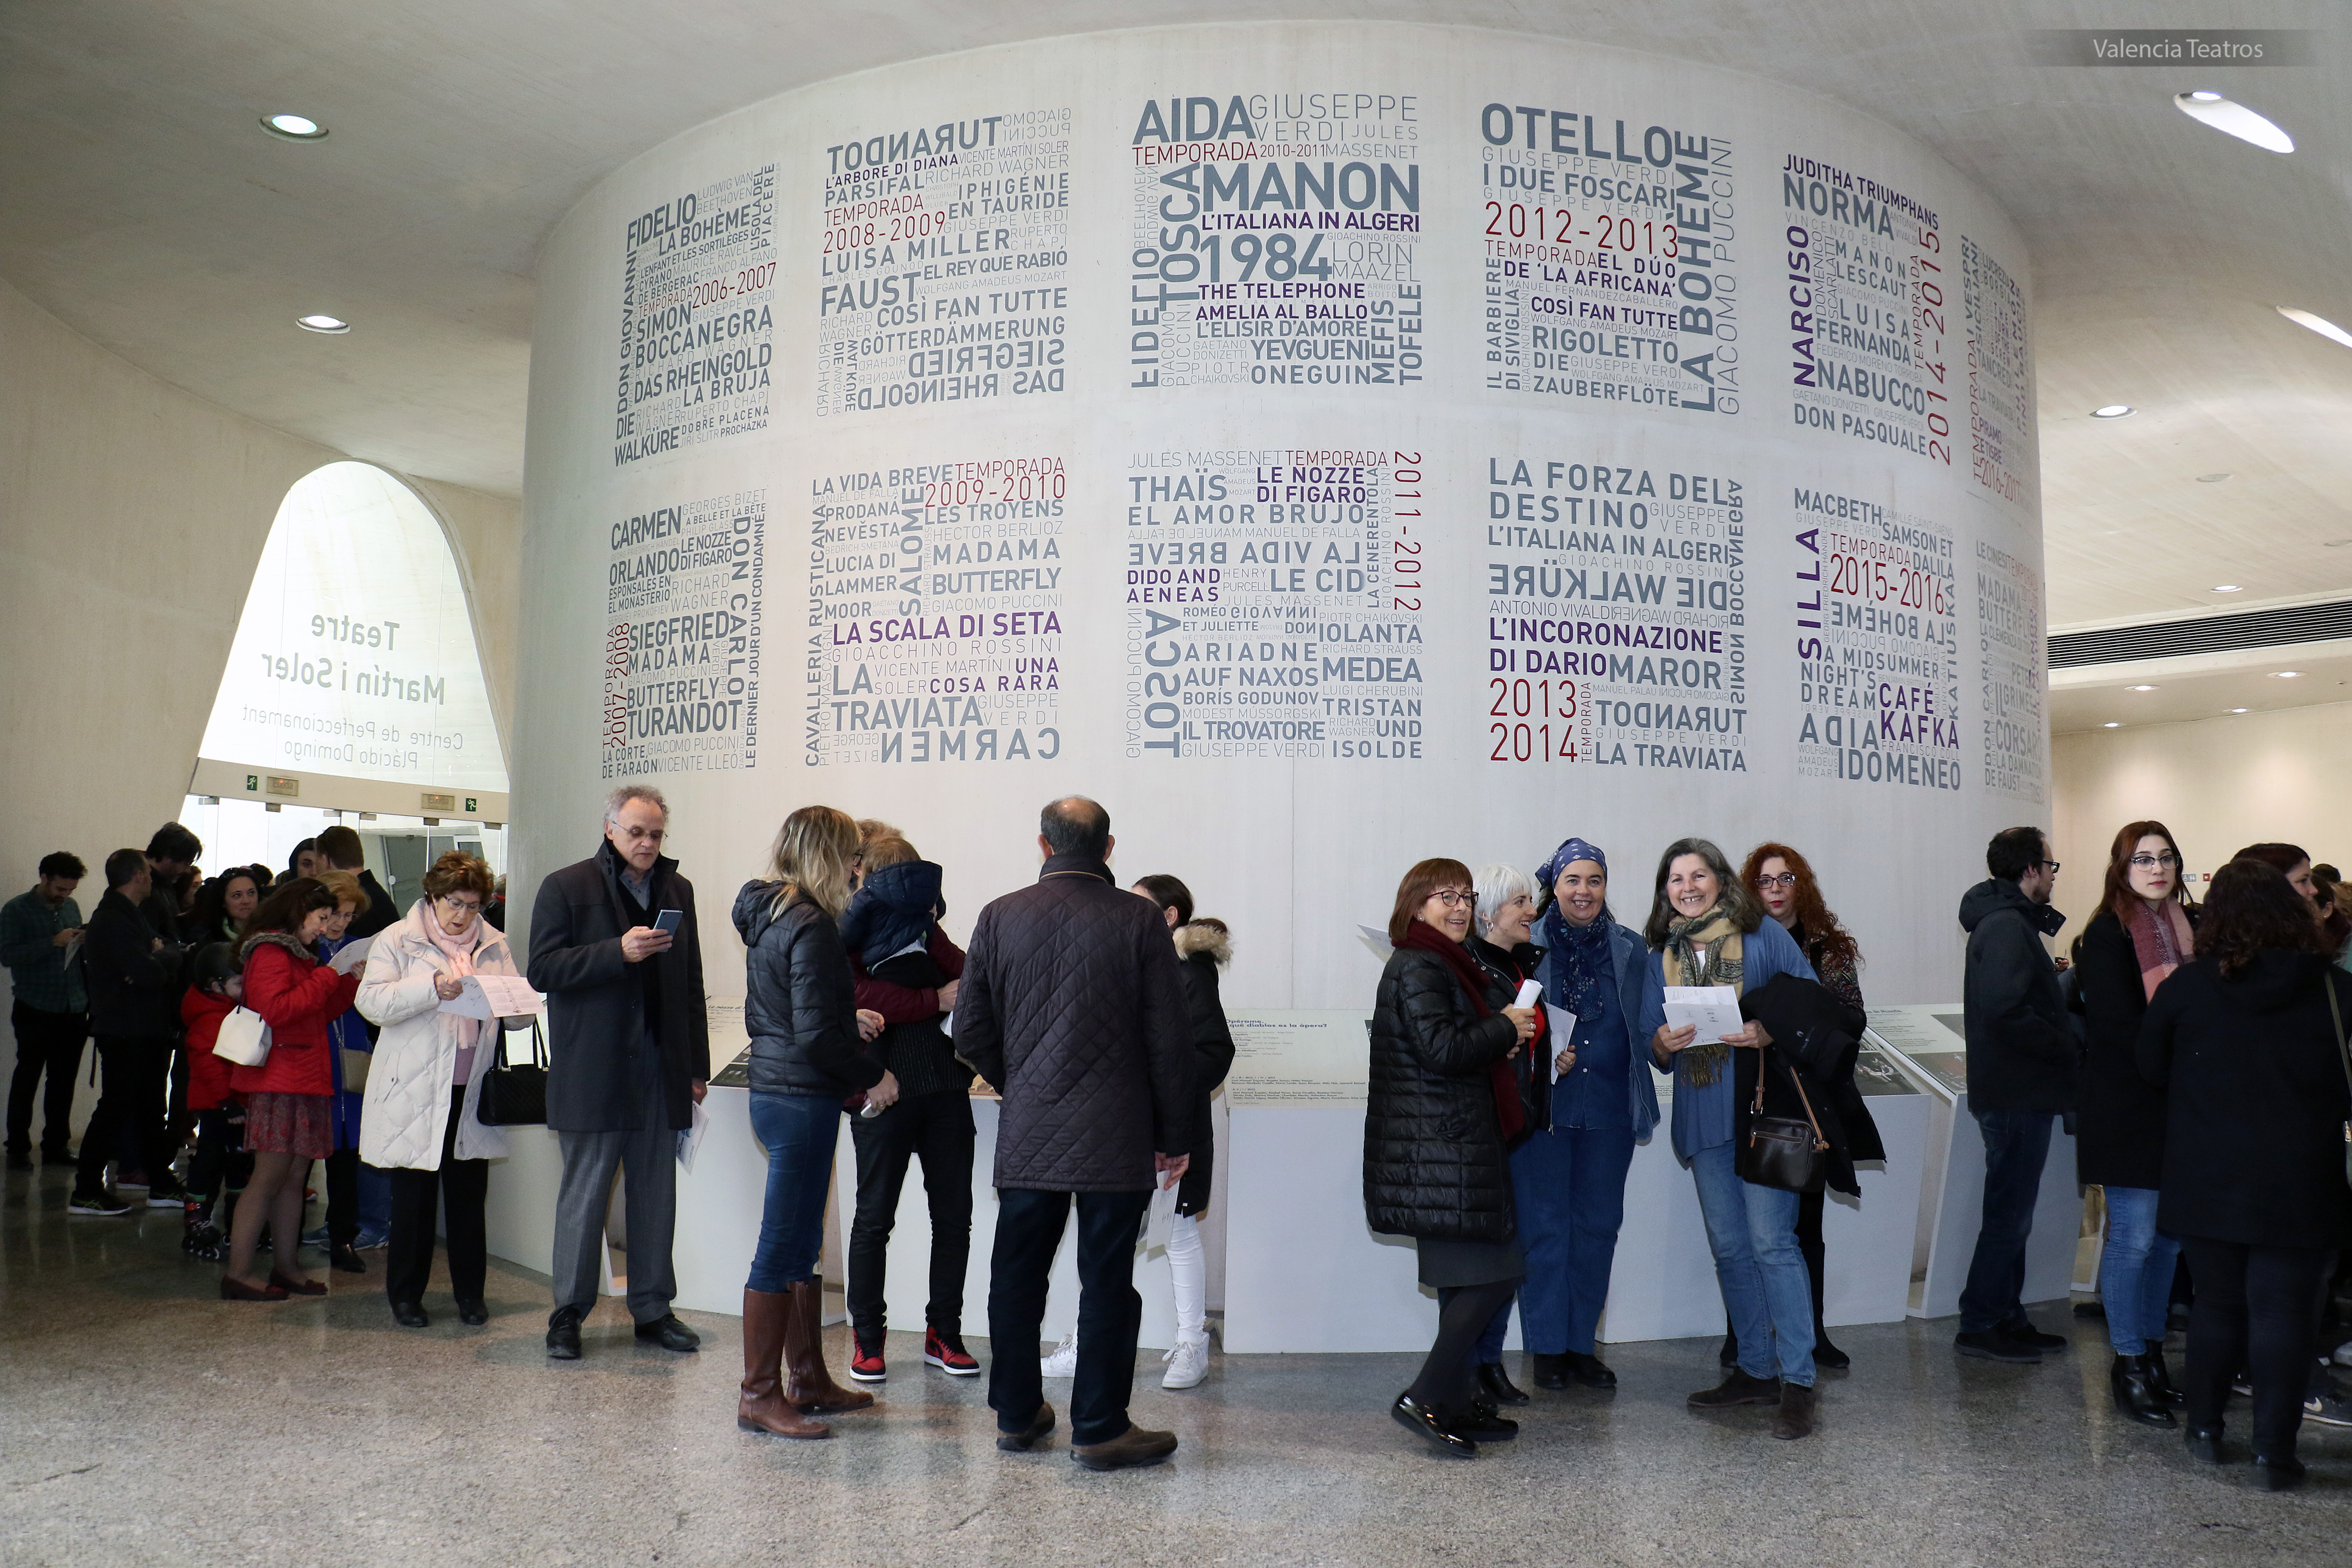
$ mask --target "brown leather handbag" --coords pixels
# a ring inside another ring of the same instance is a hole
[[[1824,1189],[1829,1149],[1799,1076],[1783,1062],[1806,1111],[1806,1121],[1763,1116],[1765,1062],[1759,1061],[1748,1140],[1736,1150],[1736,1169],[1740,1178],[1754,1184],[1802,1194],[1819,1193]],[[1764,1055],[1773,1056],[1772,1047],[1765,1047]]]

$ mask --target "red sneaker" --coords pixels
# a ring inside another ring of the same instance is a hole
[[[979,1364],[962,1344],[959,1331],[942,1331],[935,1326],[927,1331],[923,1357],[927,1363],[958,1376],[976,1376],[980,1370]]]
[[[854,1352],[850,1366],[850,1375],[854,1381],[878,1383],[887,1381],[887,1371],[882,1341],[878,1336],[870,1344],[863,1336],[853,1333]]]

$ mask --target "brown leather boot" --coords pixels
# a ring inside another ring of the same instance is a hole
[[[1775,1439],[1796,1440],[1811,1435],[1813,1431],[1816,1405],[1816,1391],[1812,1386],[1783,1382],[1778,1415],[1770,1433]]]
[[[745,1289],[743,1312],[744,1373],[739,1398],[738,1424],[741,1429],[795,1438],[826,1438],[831,1434],[825,1424],[810,1419],[782,1395],[781,1364],[791,1303],[785,1295]]]
[[[784,1294],[787,1306],[783,1327],[783,1350],[788,1376],[784,1398],[803,1412],[847,1412],[866,1409],[875,1404],[872,1394],[841,1388],[832,1378],[824,1363],[822,1336],[822,1298],[819,1281],[814,1279],[792,1282]]]

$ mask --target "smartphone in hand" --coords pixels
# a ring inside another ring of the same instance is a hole
[[[676,934],[682,921],[682,910],[667,909],[657,912],[653,920],[654,928],[665,933]]]

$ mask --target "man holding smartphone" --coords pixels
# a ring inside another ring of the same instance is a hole
[[[628,1303],[638,1338],[680,1352],[698,1350],[698,1336],[672,1313],[677,1132],[688,1129],[709,1078],[707,1012],[692,887],[661,849],[667,832],[667,803],[652,786],[628,784],[612,792],[605,812],[604,840],[593,857],[549,875],[537,894],[530,933],[528,978],[549,996],[548,1126],[558,1137],[564,1163],[556,1213],[551,1282],[554,1304],[545,1342],[550,1358],[572,1361],[582,1354],[580,1326],[595,1301],[602,1276],[599,1257],[615,1172],[625,1171]]]

